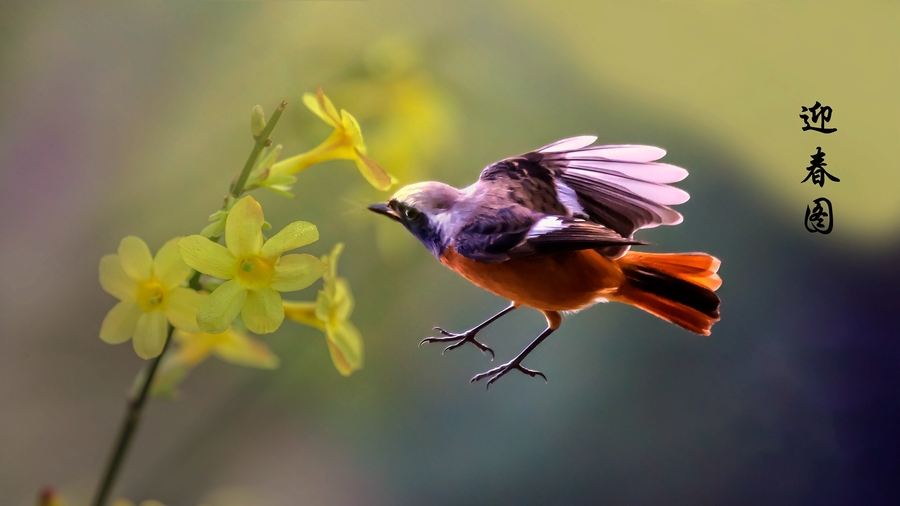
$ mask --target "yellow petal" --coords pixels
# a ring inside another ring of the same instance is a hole
[[[346,320],[352,312],[354,301],[350,289],[349,284],[345,278],[338,278],[335,282],[335,295],[332,304],[335,317],[341,320]]]
[[[241,311],[247,298],[247,291],[234,279],[221,285],[213,291],[201,306],[197,316],[197,323],[201,330],[214,334],[220,333],[226,330]]]
[[[195,367],[204,361],[212,351],[213,347],[217,344],[223,334],[210,334],[202,332],[192,333],[182,331],[176,329],[173,334],[173,338],[179,343],[179,347],[172,355],[189,367]]]
[[[250,291],[247,296],[246,301],[241,312],[242,319],[248,330],[258,334],[264,334],[274,332],[281,324],[284,318],[284,312],[280,294],[276,291],[270,288],[266,288],[256,291]]]
[[[134,506],[134,503],[126,499],[118,499],[111,505],[114,506]]]
[[[323,290],[330,301],[334,299],[336,287],[335,286],[335,281],[337,278],[337,266],[340,255],[343,249],[343,243],[338,243],[333,248],[329,255],[323,255],[322,260],[329,266],[323,276],[324,284]]]
[[[233,253],[225,247],[200,235],[193,235],[181,239],[178,244],[183,259],[188,266],[202,273],[228,280],[234,276],[237,261]]]
[[[145,242],[139,238],[134,236],[127,236],[121,240],[118,250],[118,254],[123,268],[127,275],[136,280],[148,280],[153,274],[153,260],[149,249]]]
[[[361,369],[363,362],[363,343],[360,335],[358,331],[352,323],[348,321],[335,321],[326,325],[326,333],[333,362],[340,373],[346,376],[355,370]]]
[[[130,301],[123,301],[118,303],[108,312],[101,325],[100,334],[100,338],[104,341],[110,344],[118,344],[126,341],[131,338],[134,333],[139,317],[144,313],[133,299]]]
[[[262,209],[258,202],[250,196],[246,196],[238,201],[229,213],[226,222],[226,232],[225,239],[228,249],[237,256],[254,255],[259,253],[263,245],[262,227],[264,223],[264,217]]]
[[[275,265],[274,274],[271,285],[272,288],[282,292],[299,290],[307,287],[321,277],[327,268],[325,264],[317,258],[311,255],[305,254],[289,254],[281,257],[279,263]]]
[[[137,290],[137,282],[126,274],[123,268],[118,255],[110,254],[101,258],[99,266],[99,279],[102,289],[120,300],[127,300],[134,301]]]
[[[318,293],[316,303],[316,317],[323,322],[329,322],[332,318],[332,307],[333,299],[329,296],[325,290],[320,290]]]
[[[285,252],[294,249],[310,244],[318,240],[319,236],[316,226],[310,223],[302,221],[298,221],[290,224],[264,243],[261,252],[262,256],[272,259]]]
[[[361,130],[357,121],[351,114],[344,110],[341,110],[341,122],[344,130],[351,140],[353,147],[357,149],[361,154],[366,154],[367,150],[363,140]]]
[[[321,87],[318,87],[316,95],[309,93],[305,93],[302,98],[304,105],[326,123],[336,128],[340,126],[340,119],[336,109],[328,97],[324,95]]]
[[[283,301],[283,306],[286,318],[298,323],[317,328],[324,331],[324,322],[320,320],[316,317],[316,303],[304,301]]]
[[[280,161],[274,164],[270,170],[270,178],[273,175],[288,175],[295,174],[311,166],[313,161],[313,156],[307,153],[303,153]]]
[[[392,184],[391,177],[373,160],[364,154],[357,151],[358,157],[354,160],[359,170],[368,182],[377,189],[383,191],[388,190]]]
[[[186,264],[182,258],[179,246],[180,236],[170,240],[162,246],[156,255],[153,262],[154,268],[154,275],[161,284],[167,288],[171,288],[179,285],[191,274],[191,267]]]
[[[138,319],[133,339],[133,344],[135,351],[139,357],[146,359],[154,358],[162,352],[167,334],[167,321],[163,311],[151,311],[142,314]]]
[[[338,243],[333,246],[331,252],[327,255],[323,255],[322,261],[328,265],[328,269],[325,275],[324,274],[326,282],[328,282],[335,279],[337,275],[337,267],[340,256],[344,248],[343,243]]]
[[[180,287],[176,287],[171,290],[167,298],[165,308],[165,314],[170,323],[176,328],[189,332],[201,332],[196,320],[199,310],[205,300],[209,296],[197,292],[191,289]]]
[[[326,340],[330,355],[334,365],[340,374],[344,376],[348,376],[353,373],[353,368],[344,357],[334,344],[330,341]]]
[[[335,129],[332,134],[316,147],[306,152],[284,160],[273,165],[269,174],[295,174],[313,165],[331,160],[340,159],[354,160],[358,152],[353,148],[351,140],[342,129]]]
[[[279,359],[264,343],[237,332],[230,330],[225,333],[225,339],[221,340],[213,350],[213,353],[223,360],[237,365],[267,369],[276,369],[279,364]]]

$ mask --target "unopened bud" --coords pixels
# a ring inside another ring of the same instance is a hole
[[[256,105],[251,109],[250,125],[253,138],[256,139],[260,136],[265,128],[266,124],[264,111],[260,105]]]

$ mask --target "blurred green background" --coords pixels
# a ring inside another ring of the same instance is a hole
[[[256,191],[275,230],[300,218],[318,224],[322,238],[306,252],[325,254],[336,241],[348,244],[340,265],[358,300],[353,319],[366,341],[366,367],[347,379],[333,370],[321,332],[289,324],[265,339],[282,359],[279,371],[255,371],[210,360],[190,375],[181,402],[151,401],[115,495],[176,505],[211,504],[295,505],[625,504],[889,504],[896,495],[900,320],[900,205],[896,156],[900,107],[900,8],[896,2],[756,1],[317,1],[247,2],[185,1],[80,2],[7,0],[0,12],[0,472],[0,504],[29,504],[41,486],[55,485],[76,505],[92,492],[124,409],[124,394],[142,364],[128,344],[110,348],[97,337],[101,320],[114,302],[97,283],[97,262],[126,235],[140,235],[154,251],[172,236],[196,233],[205,225],[251,148],[247,117],[255,103],[270,111],[283,99],[291,103],[274,135],[288,156],[315,145],[330,131],[301,105],[300,96],[321,84],[337,105],[358,116],[372,156],[404,184],[431,178],[464,187],[489,163],[569,136],[595,133],[602,143],[640,143],[666,147],[667,161],[690,169],[684,224],[640,233],[652,251],[706,251],[722,259],[722,318],[710,338],[700,338],[630,307],[604,304],[576,314],[525,363],[548,374],[549,384],[512,374],[487,391],[467,380],[492,364],[471,346],[441,357],[439,347],[415,347],[434,325],[466,330],[506,304],[444,269],[411,236],[363,207],[387,197],[367,186],[350,162],[330,162],[300,174],[295,201]],[[522,311],[501,320],[481,335],[504,360],[518,352],[544,325],[539,313]],[[827,236],[806,233],[801,222],[806,205],[823,194],[834,202],[835,231]],[[818,101],[834,108],[831,136],[801,131],[800,107]],[[840,182],[819,188],[800,183],[817,145]],[[314,300],[315,286],[290,298]]]

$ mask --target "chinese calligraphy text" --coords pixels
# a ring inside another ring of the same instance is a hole
[[[826,153],[821,150],[821,147],[817,147],[817,152],[811,156],[811,165],[807,169],[810,173],[800,182],[802,183],[812,178],[812,183],[823,187],[826,177],[834,182],[838,182],[841,180],[827,172],[824,168],[827,164],[824,160]]]
[[[827,106],[822,106],[817,100],[814,105],[810,107],[802,106],[802,112],[807,114],[800,114],[799,117],[803,119],[805,124],[802,128],[803,131],[811,130],[827,134],[835,132],[837,128],[826,128],[825,126],[831,119],[833,111],[831,107]],[[819,125],[815,124],[822,123]]]
[[[833,228],[833,211],[831,201],[823,196],[813,200],[813,207],[807,205],[805,214],[804,223],[806,230],[813,233],[829,234]],[[810,130],[821,133],[828,134],[835,132],[837,128],[829,128],[825,126],[832,119],[833,109],[816,101],[814,105],[807,107],[802,105],[800,117],[804,123],[802,131]],[[811,180],[813,185],[824,187],[826,178],[834,182],[840,182],[840,179],[826,171],[825,153],[819,145],[811,156],[811,163],[806,169],[808,173],[801,183]]]
[[[817,233],[828,234],[832,231],[833,225],[832,204],[826,197],[821,197],[813,200],[814,206],[811,210],[807,205],[805,216],[805,226],[808,231],[812,233]]]

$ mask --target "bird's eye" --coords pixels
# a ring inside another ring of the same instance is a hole
[[[415,220],[421,213],[412,207],[404,206],[401,211],[404,217],[408,220]]]

